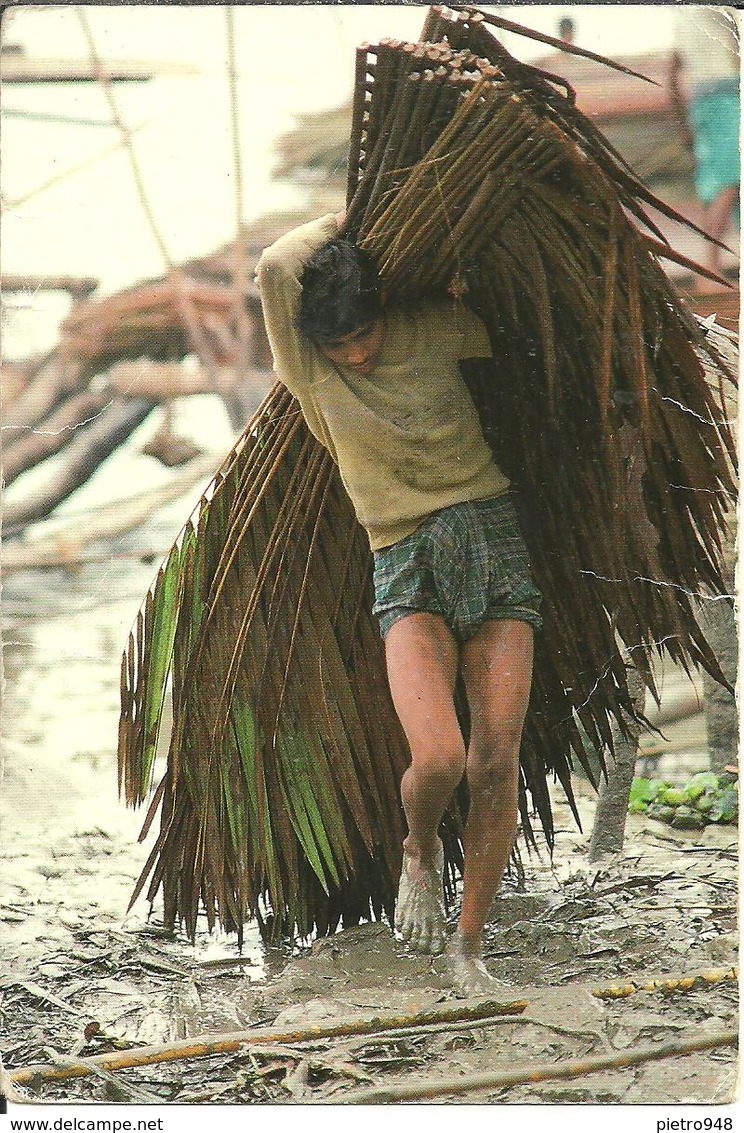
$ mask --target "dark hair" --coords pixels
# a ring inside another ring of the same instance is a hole
[[[570,36],[575,32],[575,25],[574,20],[570,17],[566,16],[566,17],[561,18],[558,26],[559,30],[559,35],[563,38]]]
[[[376,266],[372,257],[347,238],[339,237],[322,246],[305,265],[301,278],[302,291],[298,321],[299,330],[315,343],[333,342],[374,321],[383,312],[379,279]]]

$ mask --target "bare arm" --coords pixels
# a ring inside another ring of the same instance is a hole
[[[296,325],[300,309],[301,279],[304,266],[317,250],[339,233],[336,218],[329,214],[320,219],[301,226],[284,235],[263,253],[257,266],[256,278],[260,292],[265,323],[274,360],[274,369],[280,380],[293,392],[297,392],[311,381],[312,364],[315,354],[313,346],[299,331]]]

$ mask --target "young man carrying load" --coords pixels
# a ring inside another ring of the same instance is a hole
[[[460,368],[470,360],[491,357],[490,343],[483,323],[458,302],[436,302],[409,311],[386,305],[373,260],[340,234],[343,218],[329,215],[286,234],[264,253],[256,270],[277,376],[297,398],[310,431],[329,449],[374,553],[375,612],[384,638],[387,670],[393,702],[410,747],[411,763],[402,778],[401,794],[408,825],[395,918],[397,932],[416,950],[434,955],[446,950],[453,985],[464,996],[489,993],[496,983],[481,960],[482,934],[516,834],[520,739],[530,692],[533,632],[540,627],[539,596],[533,582],[508,480],[494,462]],[[464,773],[471,793],[465,840],[463,900],[457,930],[447,944],[443,895],[443,849],[437,832],[443,813]],[[462,673],[472,723],[466,751],[454,705],[457,673]]]

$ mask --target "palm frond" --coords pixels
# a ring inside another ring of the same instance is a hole
[[[278,386],[265,402],[213,482],[156,579],[131,638],[122,677],[121,780],[127,802],[137,806],[149,790],[167,677],[171,675],[174,723],[163,786],[161,830],[147,869],[155,868],[148,893],[152,900],[161,883],[171,897],[167,907],[193,934],[199,907],[207,908],[208,919],[236,929],[268,906],[274,911],[272,928],[308,934],[317,924],[317,900],[327,929],[344,913],[339,895],[364,868],[370,888],[349,903],[356,917],[392,908],[403,828],[397,785],[407,762],[405,743],[386,691],[381,643],[372,615],[369,549],[330,458],[309,434],[293,399]]]

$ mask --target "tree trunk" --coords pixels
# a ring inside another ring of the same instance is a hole
[[[738,757],[738,723],[735,699],[731,693],[704,672],[703,677],[704,705],[708,750],[711,770],[721,773],[727,765],[736,764]],[[737,638],[733,603],[721,600],[715,602],[706,613],[706,635],[726,677],[733,685],[736,681],[737,661]]]
[[[589,861],[594,862],[600,858],[618,853],[622,851],[629,796],[637,758],[640,727],[631,719],[628,723],[629,736],[625,739],[617,726],[613,725],[613,737],[615,749],[615,759],[607,758],[607,778],[602,780],[589,849]],[[636,712],[643,712],[645,697],[645,689],[636,669],[631,667],[628,673],[628,686]]]
[[[700,620],[701,625],[725,676],[733,687],[737,683],[738,637],[734,609],[736,517],[729,519],[730,532],[725,546],[726,574],[731,598],[704,599]],[[703,679],[704,707],[710,768],[716,772],[722,772],[725,766],[738,763],[738,714],[734,696],[704,672]]]

